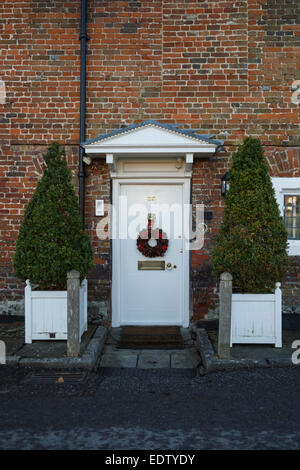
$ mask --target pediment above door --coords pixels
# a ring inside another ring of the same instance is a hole
[[[148,120],[141,123],[132,125],[112,132],[107,134],[103,134],[93,139],[88,140],[82,144],[86,154],[91,158],[102,157],[106,156],[107,163],[110,167],[111,171],[115,171],[116,160],[126,157],[136,157],[145,159],[154,158],[159,158],[184,157],[186,162],[186,170],[191,171],[194,156],[208,158],[218,152],[222,147],[223,141],[212,139],[210,135],[203,135],[191,130],[182,129],[172,124],[165,124],[152,120]]]

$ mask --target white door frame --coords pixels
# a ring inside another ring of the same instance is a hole
[[[112,308],[112,327],[117,327],[121,326],[121,297],[120,293],[121,279],[121,272],[120,265],[121,261],[120,250],[120,241],[116,236],[119,232],[119,197],[121,193],[121,185],[126,184],[142,184],[157,185],[161,184],[166,185],[182,185],[183,189],[183,199],[182,204],[190,204],[190,176],[178,178],[138,178],[112,178],[112,204],[113,206],[112,213],[112,292],[111,302]],[[188,327],[190,319],[190,310],[189,306],[190,296],[190,275],[189,250],[183,249],[183,274],[182,297],[183,301],[182,310],[182,327]]]

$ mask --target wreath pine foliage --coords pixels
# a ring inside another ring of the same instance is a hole
[[[138,249],[143,256],[151,258],[158,257],[163,257],[167,251],[169,242],[167,235],[162,229],[152,227],[152,221],[150,218],[148,221],[147,228],[143,229],[138,235],[136,243]],[[156,245],[152,246],[149,244],[150,240],[156,240]]]

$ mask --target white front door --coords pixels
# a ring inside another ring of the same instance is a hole
[[[119,207],[119,231],[120,235],[118,255],[119,259],[119,325],[184,325],[184,288],[183,235],[182,231],[183,217],[183,184],[134,184],[120,184],[120,195],[123,202]],[[149,213],[154,215],[155,226],[166,232],[169,242],[167,250],[164,256],[152,258],[145,257],[138,249],[136,243],[136,238],[140,230],[146,227]],[[163,261],[162,270],[151,270],[155,261]],[[138,216],[140,225],[136,226]],[[148,262],[148,266],[140,262]],[[127,210],[123,205],[127,203]]]

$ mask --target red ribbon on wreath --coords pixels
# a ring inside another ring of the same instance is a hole
[[[166,233],[162,231],[163,230],[158,228],[152,229],[152,221],[150,217],[148,220],[147,227],[142,230],[138,235],[136,243],[138,250],[146,257],[152,258],[155,257],[160,257],[164,256],[164,255],[167,250],[169,241]],[[154,246],[149,245],[149,241],[154,239],[158,243]]]

